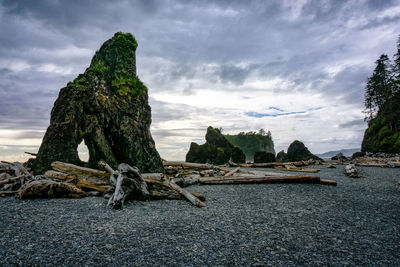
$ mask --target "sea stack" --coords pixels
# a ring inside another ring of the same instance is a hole
[[[66,87],[62,88],[51,112],[50,125],[47,130],[37,156],[32,165],[33,173],[41,173],[50,168],[50,164],[55,161],[61,161],[81,165],[85,165],[79,158],[77,150],[78,145],[84,140],[89,150],[89,159],[87,166],[97,168],[98,160],[103,160],[116,170],[118,163],[126,163],[132,166],[137,166],[141,172],[163,172],[163,165],[150,132],[151,116],[151,109],[148,103],[148,90],[136,75],[136,61],[135,54],[137,43],[134,37],[129,33],[118,32],[101,46],[100,50],[96,52],[89,67],[72,82],[68,83]]]

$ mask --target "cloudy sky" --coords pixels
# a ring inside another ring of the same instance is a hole
[[[363,121],[363,89],[365,80],[372,72],[375,60],[383,53],[393,56],[400,31],[400,1],[380,0],[342,0],[211,1],[147,0],[138,1],[78,0],[0,0],[0,160],[24,160],[23,151],[37,151],[49,122],[50,111],[60,89],[88,67],[92,56],[102,43],[119,31],[133,33],[139,44],[137,51],[137,70],[139,78],[148,86],[153,121],[151,130],[161,156],[167,159],[183,160],[191,141],[203,143],[206,126],[222,127],[225,133],[235,133],[263,128],[272,132],[276,151],[284,149],[295,139],[302,140],[313,153],[359,147],[366,125]]]

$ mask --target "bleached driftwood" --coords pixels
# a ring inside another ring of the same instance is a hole
[[[236,168],[231,171],[230,171],[223,176],[226,177],[227,177],[232,175],[240,170],[240,167],[238,167]]]
[[[132,167],[127,164],[123,163],[119,164],[118,170],[114,171],[107,163],[100,161],[99,165],[105,168],[110,174],[110,186],[105,193],[105,195],[110,195],[109,198],[108,205],[112,206],[115,209],[120,209],[124,206],[125,201],[129,199],[146,200],[150,198],[150,194],[148,190],[147,185],[145,181],[136,167]]]
[[[51,164],[51,166],[54,170],[58,171],[72,175],[77,175],[75,176],[79,179],[83,179],[94,183],[100,185],[105,185],[109,184],[109,180],[110,174],[104,171],[83,167],[78,166],[73,164],[56,161]]]
[[[68,183],[51,181],[52,180],[43,179],[41,180],[33,181],[23,186],[18,193],[17,197],[22,199],[31,198],[77,198],[86,197],[88,193],[86,193],[74,185]]]
[[[195,206],[200,207],[205,207],[206,205],[199,199],[189,192],[179,186],[173,181],[169,181],[170,186],[177,191],[183,196],[192,204]]]
[[[295,167],[294,168],[288,167],[288,165],[283,166],[285,167],[278,166],[274,167],[274,169],[282,171],[300,172],[311,173],[316,173],[320,171],[320,169],[308,168],[303,169],[298,167],[293,166]]]

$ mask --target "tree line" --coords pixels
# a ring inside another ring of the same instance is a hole
[[[400,106],[400,34],[397,44],[397,51],[393,58],[392,62],[386,54],[382,54],[375,63],[376,65],[372,75],[367,78],[365,89],[365,98],[364,102],[365,108],[364,112],[366,115],[365,119],[369,122],[379,114],[387,118],[389,129],[396,132],[398,128],[397,122],[399,118]]]

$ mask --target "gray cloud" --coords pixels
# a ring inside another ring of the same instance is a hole
[[[0,20],[2,31],[0,38],[0,129],[26,129],[26,137],[37,137],[36,130],[45,130],[49,122],[50,111],[60,89],[86,69],[92,56],[102,43],[118,31],[132,32],[138,41],[137,60],[139,77],[149,86],[150,95],[161,92],[193,96],[200,89],[207,89],[208,83],[221,84],[216,90],[227,93],[242,90],[248,80],[281,78],[291,86],[271,90],[276,94],[308,93],[320,95],[334,105],[349,104],[362,110],[363,84],[373,68],[373,63],[381,53],[393,54],[397,37],[400,30],[400,17],[395,8],[400,6],[399,0],[364,0],[358,1],[314,0],[304,1],[304,5],[297,1],[265,1],[261,0],[243,1],[147,0],[125,1],[87,0],[55,1],[5,0],[0,2]],[[154,123],[177,120],[190,120],[202,114],[213,114],[220,116],[219,112],[229,113],[233,110],[208,110],[189,105],[168,103],[152,98],[151,103]],[[255,127],[254,123],[244,122],[239,126],[227,123],[226,130],[242,129],[243,125]],[[155,129],[160,136],[171,136],[179,131]],[[254,93],[246,89],[244,101]],[[209,122],[205,122],[195,128],[207,127]]]

